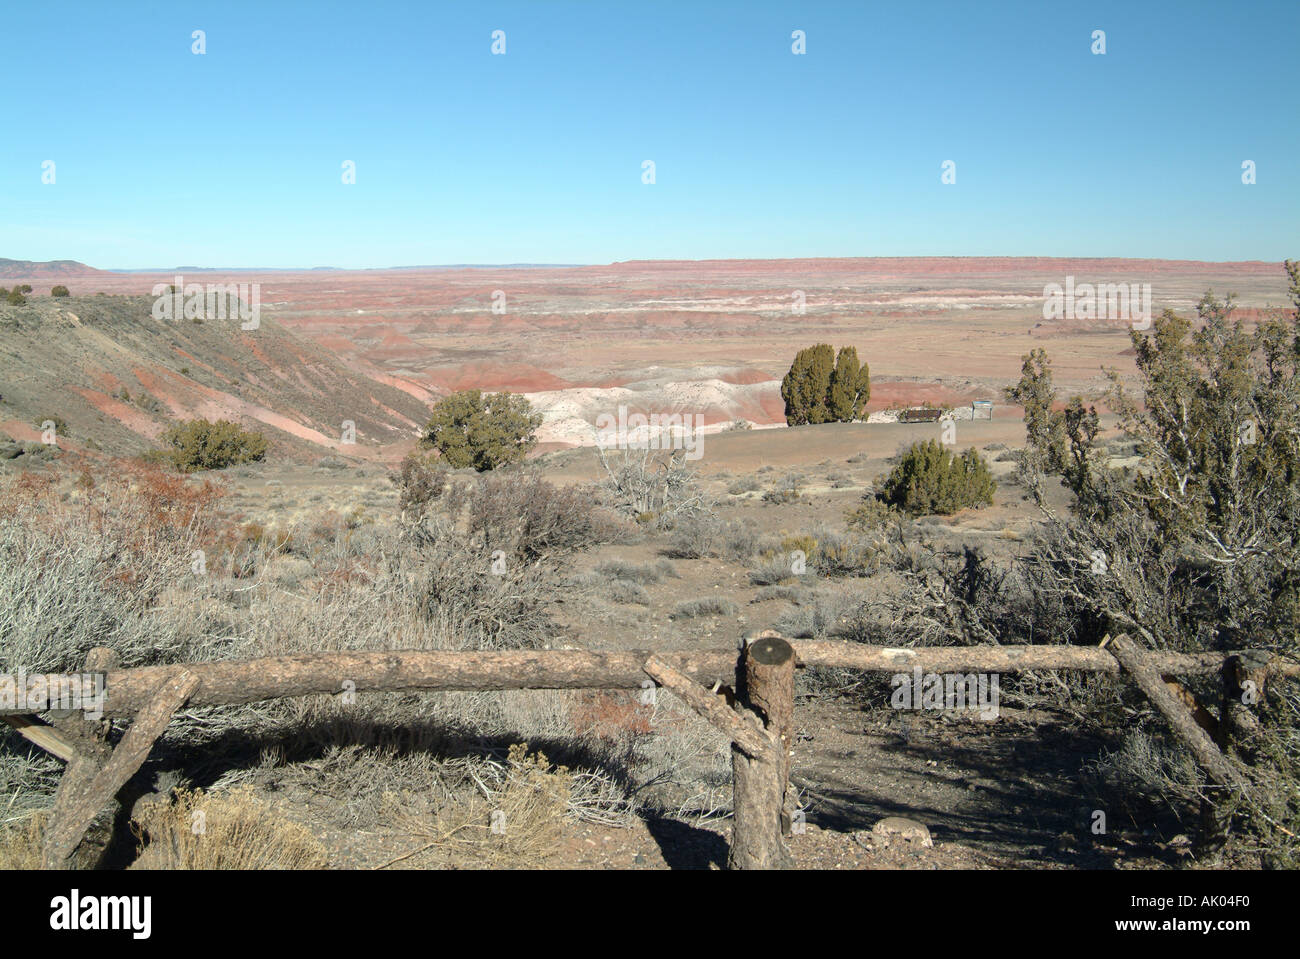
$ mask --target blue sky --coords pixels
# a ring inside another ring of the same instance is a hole
[[[1231,260],[1300,256],[1300,115],[1293,101],[1300,84],[1300,2],[1281,2],[772,3],[760,2],[389,2],[61,2],[7,4],[0,74],[6,129],[0,153],[0,256],[29,259],[73,258],[104,268],[381,266],[456,263],[597,263],[644,258],[966,255],[1115,256]],[[491,55],[492,30],[506,32],[506,55]],[[1106,55],[1090,53],[1095,29],[1106,31]],[[790,51],[795,29],[806,31],[806,55]],[[1243,160],[1256,163],[1256,184],[1241,184]],[[356,184],[340,182],[345,159],[356,162]],[[941,184],[941,164],[956,163],[956,184]],[[206,31],[206,54],[190,52],[196,29]],[[656,183],[642,184],[642,161],[655,161]],[[45,160],[55,161],[55,184],[40,182]]]

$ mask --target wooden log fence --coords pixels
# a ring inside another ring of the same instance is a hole
[[[791,823],[790,746],[793,725],[795,668],[821,666],[881,672],[1010,673],[1037,670],[1072,670],[1128,676],[1147,695],[1215,784],[1240,791],[1249,784],[1228,754],[1231,731],[1255,728],[1254,705],[1262,702],[1269,678],[1300,676],[1300,664],[1272,660],[1259,651],[1183,654],[1145,650],[1124,635],[1096,648],[1041,646],[889,648],[835,641],[792,641],[768,631],[749,637],[739,653],[725,650],[686,652],[549,650],[521,651],[401,651],[325,653],[172,666],[116,669],[111,650],[92,649],[85,668],[104,674],[103,720],[95,721],[50,712],[51,724],[20,708],[0,708],[0,719],[31,741],[67,763],[47,829],[43,861],[46,868],[72,868],[97,862],[86,831],[115,806],[117,793],[140,768],[178,708],[243,704],[281,698],[349,692],[481,691],[515,689],[636,689],[649,678],[674,694],[731,740],[733,747],[733,824],[729,865],[738,869],[784,868],[792,863],[785,842]],[[1217,742],[1180,696],[1176,676],[1221,674],[1225,685]],[[108,719],[134,720],[115,749],[107,744]]]

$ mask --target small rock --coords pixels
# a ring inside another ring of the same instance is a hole
[[[900,817],[888,817],[876,823],[872,830],[872,834],[883,843],[887,845],[892,838],[897,837],[905,841],[918,843],[925,848],[933,848],[933,842],[928,829],[925,825],[914,820]]]

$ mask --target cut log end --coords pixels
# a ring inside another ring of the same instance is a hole
[[[764,666],[778,666],[793,660],[795,655],[793,647],[783,638],[766,636],[758,639],[747,647],[747,657]]]

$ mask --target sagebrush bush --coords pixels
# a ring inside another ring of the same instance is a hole
[[[756,476],[751,475],[747,475],[734,481],[728,486],[727,491],[729,495],[738,496],[748,492],[755,492],[761,489],[761,485]]]
[[[712,597],[698,599],[684,601],[677,603],[669,617],[675,620],[696,618],[708,616],[735,616],[738,611],[737,605],[730,600]]]
[[[481,476],[464,494],[466,520],[470,534],[482,537],[483,545],[490,550],[504,550],[529,563],[582,550],[619,537],[623,526],[611,513],[592,505],[593,493],[582,486],[556,486],[533,472]],[[452,509],[460,505],[460,492],[451,498]]]
[[[399,510],[404,516],[415,518],[446,491],[448,482],[446,469],[440,467],[425,454],[419,451],[412,451],[402,461],[396,473],[390,475],[390,481],[399,489]]]
[[[196,653],[198,621],[167,621],[174,609],[167,599],[195,580],[192,571],[194,552],[208,544],[220,491],[210,483],[196,483],[152,470],[122,471],[66,499],[53,479],[22,475],[0,485],[0,667],[5,670],[62,671],[81,669],[89,648],[106,645],[119,653],[125,666],[183,660]]]
[[[686,517],[677,523],[673,530],[666,551],[667,555],[677,558],[698,559],[716,555],[723,536],[723,524],[717,517],[710,514],[701,514]]]
[[[884,503],[914,515],[950,514],[966,508],[992,505],[996,485],[987,464],[973,447],[956,456],[935,440],[914,444],[905,454],[881,487],[878,496]]]

